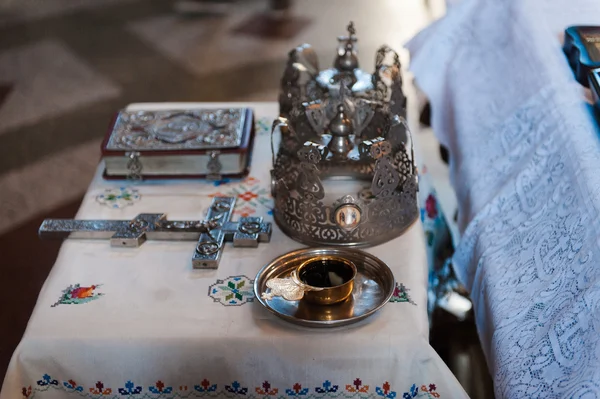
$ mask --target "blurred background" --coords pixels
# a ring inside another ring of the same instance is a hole
[[[44,218],[73,217],[100,159],[100,143],[115,112],[132,102],[185,101],[277,101],[279,83],[289,51],[300,43],[311,43],[318,53],[321,69],[333,63],[337,36],[345,34],[348,21],[355,21],[361,65],[368,72],[373,68],[376,49],[385,43],[400,53],[404,69],[408,64],[408,55],[401,47],[407,40],[444,13],[444,0],[206,0],[0,0],[0,280],[4,283],[0,293],[0,376],[4,375],[10,357],[21,337],[43,283],[54,262],[60,243],[38,241],[37,229]],[[434,314],[431,337],[432,343],[472,397],[493,397],[491,384],[472,321],[459,321],[439,309]],[[406,88],[421,148],[447,215],[454,216],[455,202],[437,144],[429,128],[419,125],[417,96],[407,73]]]

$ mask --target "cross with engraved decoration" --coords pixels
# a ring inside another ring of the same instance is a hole
[[[93,220],[49,219],[45,220],[40,227],[38,235],[42,238],[53,238],[110,239],[111,246],[120,247],[138,247],[148,240],[167,240],[176,241],[199,240],[192,259],[193,269],[216,269],[221,258],[224,242],[231,241],[234,247],[258,247],[259,242],[269,243],[272,231],[271,223],[266,222],[260,217],[243,217],[236,222],[230,220],[232,215],[236,199],[232,197],[214,197],[205,221],[168,221],[165,214],[141,214],[130,220]]]

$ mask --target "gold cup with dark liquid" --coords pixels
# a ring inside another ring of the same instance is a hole
[[[342,302],[348,298],[352,293],[354,286],[354,280],[357,273],[357,269],[354,263],[344,258],[333,256],[319,256],[310,259],[302,263],[295,271],[296,278],[305,286],[304,299],[309,302],[319,305],[330,305]]]

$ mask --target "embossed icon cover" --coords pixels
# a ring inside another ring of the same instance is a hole
[[[104,177],[109,179],[130,178],[200,178],[219,179],[223,177],[241,177],[248,173],[251,148],[254,134],[252,110],[247,108],[206,109],[200,108],[157,110],[122,110],[116,116],[102,145],[102,153],[105,164]]]

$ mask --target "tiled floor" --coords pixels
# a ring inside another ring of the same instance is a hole
[[[114,112],[132,102],[165,101],[275,101],[288,50],[304,42],[313,43],[322,67],[332,63],[337,36],[343,34],[347,23],[354,20],[359,38],[360,60],[365,69],[372,69],[376,49],[384,43],[401,52],[401,59],[405,66],[409,57],[401,48],[403,43],[441,12],[440,1],[408,0],[298,0],[290,14],[294,24],[282,29],[255,28],[256,24],[266,18],[267,0],[240,0],[224,14],[182,15],[174,11],[173,0],[0,0],[0,251],[3,255],[0,268],[0,280],[10,287],[0,291],[0,322],[11,320],[7,329],[2,328],[0,338],[0,376],[24,328],[38,292],[53,262],[58,246],[37,241],[36,229],[43,216],[73,216],[99,159],[99,145]],[[432,175],[437,179],[445,211],[452,214],[455,201],[447,181],[447,172],[439,159],[431,130],[420,130],[418,139]],[[418,110],[413,100],[411,112],[414,121]],[[472,337],[466,343],[477,349],[477,340]],[[19,296],[28,298],[14,302]],[[19,305],[6,306],[11,301]]]
[[[120,94],[117,86],[108,79],[95,72],[93,68],[71,51],[60,40],[44,39],[33,43],[9,49],[0,54],[0,76],[12,84],[13,88],[0,109],[0,134],[25,125],[32,125],[44,119],[70,112],[81,106],[116,97]]]

